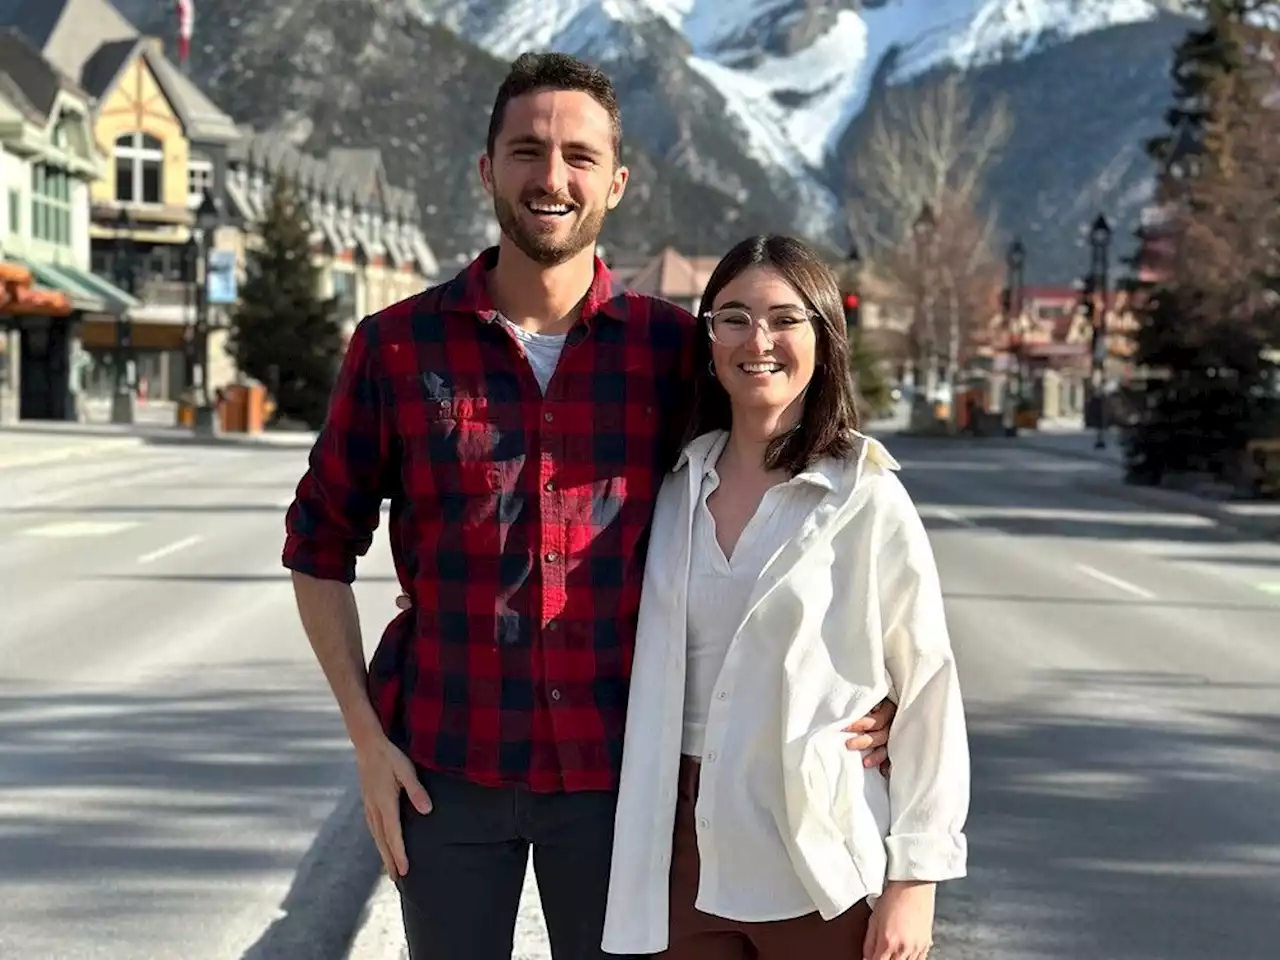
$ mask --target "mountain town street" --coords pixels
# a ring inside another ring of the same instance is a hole
[[[282,516],[307,454],[302,446],[206,446],[124,441],[77,456],[2,457],[12,434],[0,434],[0,956],[86,960],[397,957],[402,936],[364,830],[347,741],[296,617],[287,573],[279,564]],[[886,437],[932,531],[969,709],[974,775],[970,876],[942,892],[935,960],[1200,960],[1204,957],[1268,960],[1280,933],[1280,544],[1242,538],[1202,517],[1141,507],[1106,491],[1115,466],[1038,451],[1012,441],[944,441]],[[381,536],[357,586],[369,650],[393,611],[396,583]],[[529,900],[516,949],[521,960],[547,957],[536,901]],[[370,889],[382,892],[361,919]]]

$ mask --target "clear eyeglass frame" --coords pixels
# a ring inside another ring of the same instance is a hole
[[[765,317],[756,317],[744,308],[729,307],[706,312],[702,316],[711,339],[722,346],[737,347],[747,342],[757,328],[762,326],[771,342],[785,342],[798,339],[814,329],[814,323],[820,318],[815,311],[798,308],[793,311],[785,311]],[[717,334],[717,319],[736,317],[750,322],[735,329],[734,334],[726,335],[723,329]],[[774,326],[777,321],[785,321],[787,325],[780,327]],[[808,322],[795,322],[801,319]]]

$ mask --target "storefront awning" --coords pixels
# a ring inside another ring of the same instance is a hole
[[[44,261],[14,257],[11,262],[28,270],[37,286],[60,292],[69,300],[72,310],[88,313],[123,315],[140,306],[141,302],[104,279],[84,270],[63,264],[50,264]]]
[[[91,290],[83,287],[67,276],[58,268],[43,261],[25,258],[13,257],[12,261],[27,268],[30,272],[36,285],[63,293],[70,302],[73,311],[99,313],[107,311],[103,299]]]
[[[72,267],[58,266],[58,270],[69,277],[82,287],[96,292],[106,303],[106,312],[113,315],[127,314],[141,307],[142,301],[116,286],[109,281],[95,274]]]
[[[37,279],[25,263],[8,260],[0,262],[0,316],[41,316],[64,317],[72,313],[75,309],[66,293],[58,289],[49,287]]]

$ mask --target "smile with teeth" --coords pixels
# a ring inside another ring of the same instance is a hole
[[[774,362],[750,362],[739,364],[740,369],[749,374],[771,374],[781,372],[784,365]]]
[[[572,207],[567,204],[536,202],[529,202],[525,205],[530,211],[536,215],[543,216],[561,216],[566,215],[571,212]]]

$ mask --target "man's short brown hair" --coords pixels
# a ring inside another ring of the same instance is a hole
[[[512,99],[542,90],[582,92],[590,96],[605,109],[610,117],[615,161],[621,162],[621,122],[619,105],[612,82],[604,72],[570,55],[559,53],[522,53],[511,65],[510,70],[499,89],[490,118],[487,140],[487,155],[493,156],[497,138],[504,120],[507,105]]]

